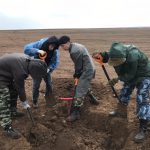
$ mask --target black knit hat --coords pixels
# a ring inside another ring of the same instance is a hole
[[[50,44],[54,45],[54,50],[58,48],[59,44],[58,46],[58,38],[56,36],[52,36],[48,38],[42,45],[40,49],[45,51],[49,51],[49,45],[52,45]]]
[[[60,37],[58,41],[59,45],[66,44],[68,42],[70,42],[70,37],[68,36],[63,36],[61,37]]]
[[[53,36],[49,37],[47,41],[49,45],[50,44],[54,44],[57,45],[58,43],[58,38],[56,36]]]

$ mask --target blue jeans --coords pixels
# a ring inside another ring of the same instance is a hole
[[[125,105],[129,105],[128,104],[130,100],[130,97],[135,87],[137,88],[137,97],[136,95],[137,108],[136,112],[137,116],[139,119],[150,120],[150,110],[149,97],[150,83],[150,79],[147,79],[143,80],[140,84],[136,85],[132,84],[134,85],[128,85],[124,84],[124,86],[120,92],[119,98],[120,96],[120,102]]]
[[[37,103],[39,95],[39,90],[42,79],[38,79],[34,80],[33,78],[33,102],[36,103]],[[43,78],[46,84],[46,89],[45,96],[48,96],[51,91],[52,93],[52,82],[51,73],[47,73],[47,75]]]

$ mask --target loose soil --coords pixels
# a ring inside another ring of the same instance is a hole
[[[34,128],[27,113],[20,105],[20,101],[18,99],[18,109],[26,114],[23,118],[13,119],[13,127],[22,133],[21,139],[13,140],[5,136],[2,129],[0,129],[0,150],[53,150],[127,150],[146,150],[150,149],[150,138],[149,134],[144,142],[139,144],[133,142],[133,138],[137,131],[139,124],[135,114],[136,104],[135,96],[136,98],[135,90],[132,96],[131,101],[128,107],[128,119],[116,118],[110,118],[108,113],[116,107],[117,101],[113,96],[111,89],[107,84],[107,80],[100,65],[95,62],[97,73],[96,71],[96,76],[91,85],[95,95],[99,99],[100,103],[98,106],[91,105],[88,96],[83,106],[81,119],[73,123],[67,123],[65,120],[68,114],[69,107],[69,103],[58,99],[61,97],[69,97],[73,96],[74,86],[72,77],[74,70],[73,71],[74,66],[69,56],[68,52],[60,50],[60,64],[57,70],[52,74],[54,87],[54,97],[50,101],[56,100],[56,105],[52,106],[45,102],[44,96],[45,88],[45,83],[42,81],[40,89],[39,106],[38,110],[31,107],[31,111],[36,125]],[[6,53],[19,52],[23,53],[23,48],[25,44],[32,42],[51,35],[61,36],[62,35],[69,35],[73,42],[77,42],[85,45],[91,54],[96,49],[104,51],[109,49],[113,41],[120,41],[129,44],[133,44],[137,46],[142,50],[150,57],[150,53],[149,49],[150,45],[149,38],[150,40],[150,28],[122,28],[118,29],[86,29],[52,30],[20,30],[0,31],[0,56]],[[32,79],[29,77],[26,81],[26,92],[30,104],[32,107]],[[111,78],[116,77],[114,70],[106,64],[105,66]],[[118,93],[122,86],[121,82],[115,87]]]

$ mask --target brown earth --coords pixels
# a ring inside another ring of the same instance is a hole
[[[89,103],[88,97],[83,108],[81,120],[71,124],[66,122],[65,119],[67,115],[69,107],[68,103],[58,100],[59,97],[69,97],[73,95],[73,64],[67,52],[60,50],[60,64],[57,70],[53,72],[54,93],[57,103],[55,107],[46,107],[44,96],[45,84],[42,82],[40,90],[39,107],[38,109],[31,109],[36,126],[32,128],[32,124],[27,114],[25,117],[13,120],[13,126],[20,131],[22,135],[21,139],[15,140],[10,139],[4,136],[2,128],[0,131],[0,150],[73,150],[146,150],[150,149],[150,139],[148,135],[147,139],[141,144],[134,143],[133,138],[138,129],[138,120],[135,115],[135,92],[134,92],[128,108],[128,120],[117,118],[111,119],[108,115],[109,111],[116,107],[116,101],[109,86],[107,84],[107,80],[100,65],[95,63],[97,71],[96,77],[92,82],[93,91],[101,103],[97,106],[94,106]],[[83,44],[88,48],[91,54],[96,49],[103,51],[109,49],[112,42],[115,41],[119,41],[130,44],[132,43],[140,48],[149,56],[150,56],[149,46],[150,48],[150,28],[129,28],[131,29],[123,28],[118,29],[92,29],[48,30],[26,30],[0,31],[0,56],[6,53],[19,52],[23,52],[23,46],[28,43],[50,35],[55,35],[59,36],[64,35],[69,35],[74,42],[78,42]],[[32,92],[32,81],[29,77],[26,82],[26,92],[30,103],[32,106],[31,96]],[[116,75],[113,69],[106,65],[106,68],[112,78],[116,76]],[[122,86],[120,82],[115,88],[119,91]],[[18,100],[18,106],[20,111],[24,111],[26,113],[20,106],[20,102]]]

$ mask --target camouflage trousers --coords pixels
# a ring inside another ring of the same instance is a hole
[[[120,93],[120,102],[125,105],[129,105],[128,104],[130,100],[130,97],[135,87],[137,88],[137,97],[136,95],[137,108],[136,112],[137,116],[139,119],[150,120],[150,102],[149,97],[150,99],[149,95],[150,85],[150,79],[147,79],[143,80],[140,84],[136,85],[132,84],[133,85],[127,85],[125,84]]]
[[[18,95],[15,89],[11,86],[9,87],[0,87],[0,125],[4,128],[6,127],[4,126],[11,124],[12,120],[11,119],[11,114],[16,108],[17,103],[17,99]]]
[[[0,88],[0,123],[3,128],[5,128],[5,126],[11,124],[12,120],[11,121],[11,117],[10,104],[11,106],[10,101],[10,97],[9,88],[5,87],[6,88]]]

